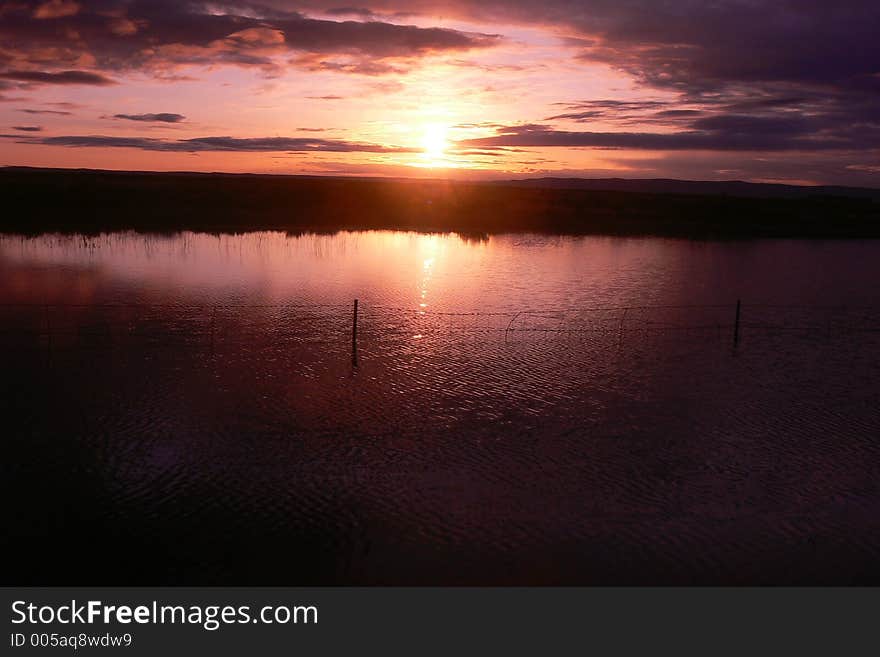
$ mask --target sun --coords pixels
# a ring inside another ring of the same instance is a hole
[[[425,157],[432,162],[442,160],[449,145],[447,138],[448,125],[434,123],[425,126],[422,138],[422,145]]]

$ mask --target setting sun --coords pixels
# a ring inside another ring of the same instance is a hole
[[[422,145],[425,157],[432,162],[443,158],[446,150],[449,146],[447,138],[447,126],[442,124],[430,124],[425,127],[422,139]]]
[[[433,650],[448,653],[462,644],[545,652],[576,642],[624,653],[692,644],[714,648],[739,638],[744,646],[868,645],[866,595],[832,592],[834,607],[757,593],[765,589],[880,585],[880,286],[880,172],[880,0],[147,0],[0,0],[0,476],[9,495],[2,521],[11,648],[95,647],[155,653],[280,652],[294,642],[324,653]],[[756,589],[753,606],[737,592],[725,599],[724,587]]]

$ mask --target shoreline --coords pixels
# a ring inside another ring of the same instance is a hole
[[[683,238],[698,240],[758,239],[765,238],[818,239],[880,238],[880,203],[871,198],[821,195],[790,198],[666,192],[614,191],[547,186],[511,181],[507,183],[282,176],[251,174],[202,174],[8,168],[0,170],[0,189],[7,209],[0,223],[0,234],[76,233],[89,234],[127,230],[148,233],[198,232],[237,233],[270,230],[327,233],[349,230],[394,230],[482,235],[510,233]]]

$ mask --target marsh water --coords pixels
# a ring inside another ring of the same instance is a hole
[[[2,440],[7,580],[16,583],[161,584],[362,584],[879,583],[880,571],[880,243],[868,241],[777,241],[701,242],[663,239],[500,235],[483,238],[388,232],[282,233],[0,237]],[[357,365],[352,362],[353,299],[358,299]]]

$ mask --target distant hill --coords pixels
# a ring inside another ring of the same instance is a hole
[[[96,233],[115,230],[237,232],[259,230],[282,230],[290,232],[385,229],[476,234],[523,232],[584,235],[657,236],[704,239],[796,238],[880,238],[880,205],[877,191],[846,188],[673,181],[547,179],[498,183],[410,179],[134,172],[0,168],[0,192],[5,210],[0,216],[0,233]]]
[[[717,195],[756,198],[808,198],[820,196],[831,196],[855,198],[867,198],[880,202],[880,189],[839,186],[801,186],[780,184],[754,183],[734,180],[728,181],[694,181],[671,179],[639,179],[607,178],[597,179],[544,177],[503,181],[504,184],[555,189],[574,189],[596,191],[614,191],[658,194],[662,193],[704,195]]]
[[[816,186],[757,183],[736,180],[720,181],[699,181],[671,179],[584,178],[542,177],[485,181],[458,179],[452,182],[459,185],[495,185],[554,189],[657,194],[671,194],[773,199],[805,199],[819,197],[839,197],[871,200],[880,202],[880,188],[867,188],[843,186]],[[415,185],[446,182],[441,179],[423,178],[289,174],[265,174],[182,171],[139,171],[51,168],[20,166],[0,166],[0,173],[18,174],[75,174],[139,176],[289,179],[411,183]]]

